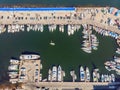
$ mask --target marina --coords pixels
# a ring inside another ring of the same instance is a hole
[[[47,80],[45,79],[42,80],[42,73],[40,71],[42,68],[41,60],[40,59],[40,55],[34,54],[22,54],[21,56],[20,54],[19,60],[11,59],[10,60],[10,65],[8,67],[9,73],[8,71],[10,78],[10,82],[14,83],[19,82],[41,82],[41,81],[45,82]],[[51,70],[49,67],[48,73],[48,77],[47,81],[54,82],[63,82],[64,80],[65,75],[65,71],[63,71],[61,66],[60,65],[58,66],[53,65]],[[115,82],[115,75],[113,74],[111,74],[111,78],[110,80],[106,79],[108,80],[105,79],[110,77],[107,74],[105,75],[102,74],[101,76],[101,80],[98,79],[100,79],[99,70],[100,69],[94,69],[93,72],[93,80],[91,81],[96,82],[101,82],[99,81],[105,82],[109,81],[110,82]],[[83,66],[80,66],[79,71],[79,77],[81,82],[90,82],[91,80],[91,76],[89,75],[91,75],[88,67],[84,68]],[[28,77],[27,73],[28,75],[32,70],[33,69],[31,68],[26,64],[24,63],[30,63],[32,67],[35,67],[35,68],[33,68],[34,70],[35,69],[35,79],[34,79],[31,81],[30,81],[26,79],[31,77],[31,73],[29,77]],[[71,77],[72,75],[73,81],[74,83],[77,78],[77,77],[74,70],[73,70],[71,71],[70,72]],[[26,69],[28,68],[29,68],[27,72]],[[33,61],[34,62],[33,66],[32,65]],[[14,81],[17,80],[16,82]],[[107,63],[106,65],[108,65]],[[35,63],[35,66],[34,65]]]
[[[79,49],[80,53],[78,54],[84,54],[86,57],[89,53],[91,54],[98,51],[99,49],[100,41],[98,36],[96,35],[99,34],[104,38],[106,35],[106,38],[112,38],[116,40],[119,46],[119,40],[118,42],[120,32],[119,31],[119,21],[118,19],[119,15],[118,13],[116,17],[116,14],[110,11],[112,7],[108,7],[94,8],[91,9],[87,8],[77,8],[73,7],[71,8],[34,8],[30,9],[22,8],[6,8],[0,9],[0,12],[2,12],[0,21],[1,23],[0,29],[1,35],[5,34],[6,32],[10,34],[11,35],[15,35],[17,31],[18,32],[23,34],[24,32],[31,33],[35,33],[42,32],[38,34],[43,35],[46,35],[43,33],[50,33],[51,35],[52,36],[44,36],[50,40],[46,39],[47,43],[47,48],[43,48],[46,50],[44,53],[48,51],[55,51],[59,49],[58,45],[62,46],[63,45],[64,46],[67,40],[65,42],[64,39],[66,39],[59,36],[60,35],[65,35],[70,39],[74,41],[73,36],[78,35],[79,37]],[[99,62],[97,63],[98,56],[97,58],[88,57],[86,60],[88,59],[92,60],[90,62],[86,61],[83,63],[81,63],[82,61],[80,55],[78,55],[80,59],[80,63],[73,65],[74,61],[74,59],[77,59],[76,56],[72,55],[74,50],[78,50],[78,48],[74,48],[72,46],[70,50],[66,47],[61,53],[60,49],[57,57],[54,53],[50,52],[48,53],[47,58],[49,61],[49,58],[53,59],[56,62],[48,61],[49,63],[50,64],[44,62],[45,68],[47,69],[44,71],[42,69],[42,74],[41,72],[42,66],[40,61],[39,60],[41,57],[38,55],[22,55],[18,58],[21,60],[14,61],[10,61],[10,66],[8,67],[10,80],[9,81],[13,83],[20,82],[34,82],[38,83],[43,82],[64,82],[64,78],[66,78],[74,82],[78,81],[79,82],[115,82],[116,76],[115,74],[111,73],[110,72],[111,70],[115,70],[117,75],[119,75],[120,71],[119,62],[118,58],[114,58],[115,61],[111,62],[107,61],[105,68],[109,71],[109,73],[104,71],[104,75],[101,69],[99,72]],[[66,64],[66,62],[64,65],[64,61],[60,61],[65,57],[67,56],[65,52],[70,53],[72,54],[68,54],[69,59],[66,59],[68,64],[68,60],[73,59],[73,61],[70,61],[72,65],[67,66],[67,70],[63,71]],[[106,13],[106,17],[108,16],[107,15],[113,19],[112,22],[110,18],[104,19],[100,19],[104,17],[104,13],[100,10],[102,10],[104,9]],[[2,15],[4,12],[6,15],[10,13],[12,11],[11,17],[6,16],[5,15],[5,19]],[[69,67],[75,68],[75,71],[70,71],[69,69]],[[57,33],[56,37],[59,39],[57,41],[54,37],[54,33]],[[69,79],[68,75],[69,74],[65,72],[70,72],[69,76],[72,76],[72,80]],[[46,44],[43,44],[42,39],[39,38],[41,42],[41,46]],[[52,64],[54,63],[63,63],[58,65],[54,65]],[[119,54],[119,49],[117,48],[116,47],[117,51],[114,51]],[[48,68],[48,65],[53,65],[52,67],[53,68]],[[94,63],[98,65],[98,68],[95,68],[95,67]],[[83,49],[84,53],[80,51],[81,47]],[[87,65],[91,64],[92,62],[92,69],[89,65],[88,67]],[[26,39],[23,37],[22,42]],[[30,10],[30,14],[26,12]],[[3,21],[4,19],[7,21],[6,23]],[[84,40],[80,40],[81,36]],[[31,43],[28,44],[27,47],[29,47]],[[62,40],[65,43],[61,44]],[[101,17],[97,19],[98,15]],[[45,76],[46,71],[47,70],[48,75],[47,73]],[[48,30],[47,32],[46,30],[46,26]],[[73,45],[73,43],[69,43],[69,44]],[[43,59],[46,59],[44,55]],[[80,72],[76,72],[77,69]],[[32,43],[35,45],[34,41]],[[35,49],[38,50],[38,47]],[[26,21],[30,21],[29,23]],[[104,64],[103,62],[102,60],[102,64]],[[86,65],[86,67],[82,66]],[[41,52],[42,54],[42,51],[38,51]],[[8,12],[5,11],[8,10]],[[83,31],[81,29],[82,27]],[[37,44],[39,44],[38,41]],[[31,65],[31,67],[28,66]],[[82,44],[80,43],[83,42]],[[28,67],[30,68],[25,68]]]
[[[80,72],[79,70],[80,76],[80,81],[75,83],[75,81],[77,78],[77,77],[74,70],[72,71],[70,71],[70,75],[71,75],[73,79],[73,83],[70,82],[64,82],[65,73],[60,65],[58,66],[52,66],[52,71],[50,68],[48,71],[48,79],[44,79],[42,76],[41,69],[42,71],[42,66],[41,62],[40,55],[36,54],[26,54],[22,53],[19,58],[19,60],[10,59],[10,65],[8,69],[9,71],[8,73],[10,78],[9,81],[10,82],[13,84],[16,83],[20,83],[20,82],[24,83],[22,90],[27,89],[26,85],[34,85],[34,87],[39,88],[44,86],[46,88],[51,88],[51,86],[57,89],[58,88],[76,88],[85,88],[87,90],[89,89],[85,86],[89,81],[89,86],[88,86],[90,90],[92,90],[95,84],[96,85],[104,85],[108,86],[109,89],[110,85],[110,82],[112,84],[117,83],[115,84],[120,83],[115,81],[115,75],[113,74],[109,75],[107,74],[103,75],[103,73],[100,77],[99,73],[99,69],[94,69],[93,72],[93,79],[94,80],[90,81],[91,75],[90,77],[90,72],[88,67],[84,68],[82,65],[80,68]],[[18,71],[14,71],[17,69],[9,69],[10,67],[14,67],[14,66],[16,63],[19,67],[20,68],[16,70]],[[73,85],[68,87],[67,84],[69,83],[69,85]],[[49,85],[46,83],[50,82],[50,84]],[[56,85],[58,85],[60,84],[60,86],[59,87]],[[80,85],[79,87],[75,85]],[[53,85],[52,82],[55,82]],[[57,82],[61,82],[61,83],[57,83]],[[36,85],[33,84],[37,83],[36,84]],[[64,84],[64,85],[61,84],[65,83]],[[15,64],[13,64],[14,62]],[[108,81],[109,83],[107,83]],[[94,83],[95,82],[97,83]],[[43,83],[45,84],[42,84]]]

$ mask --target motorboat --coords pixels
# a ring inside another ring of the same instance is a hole
[[[19,64],[19,60],[14,59],[10,59],[10,64]]]
[[[101,78],[101,82],[104,82],[104,75],[102,73]]]
[[[60,64],[58,67],[58,75],[57,73],[58,77],[58,81],[61,82],[62,80],[62,70]]]
[[[57,67],[55,66],[53,66],[52,71],[52,81],[57,81]]]
[[[114,82],[115,82],[115,75],[113,74],[111,74],[111,81]]]
[[[90,81],[90,72],[88,67],[86,67],[86,72],[85,70],[86,74],[86,81]]]
[[[93,82],[97,82],[98,80],[97,76],[96,71],[93,71]]]
[[[112,67],[107,66],[104,67],[109,71],[113,70],[110,68]]]
[[[85,72],[83,66],[81,66],[80,69],[80,81],[85,81]]]
[[[48,74],[48,81],[51,81],[52,76],[52,72],[51,69],[49,69]]]
[[[40,55],[32,54],[22,54],[21,56],[20,54],[20,59],[24,60],[27,59],[31,59],[29,60],[34,59],[39,59],[40,57]]]
[[[8,65],[8,70],[18,70],[18,65],[10,65],[9,67]]]

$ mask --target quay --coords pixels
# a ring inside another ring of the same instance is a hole
[[[119,26],[120,28],[119,22],[120,22],[119,18],[120,18],[119,12],[112,11],[112,13],[109,11],[111,11],[111,7],[72,7],[64,8],[60,7],[62,8],[0,8],[0,24],[3,25],[34,25],[38,24],[47,25],[75,25],[88,24],[93,25],[100,28],[114,32],[118,34],[120,34]],[[117,15],[114,14],[117,13]],[[120,11],[119,9],[118,11]]]
[[[109,84],[111,83],[105,82],[41,82],[37,83],[28,83],[24,86],[31,86],[44,87],[49,90],[90,90],[99,89],[105,87],[110,90],[111,90]],[[117,81],[116,83],[118,84]]]

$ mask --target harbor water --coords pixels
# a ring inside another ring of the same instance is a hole
[[[93,68],[98,68],[100,69],[100,73],[110,73],[104,67],[104,62],[109,59],[112,58],[115,53],[116,47],[117,47],[116,40],[110,37],[101,36],[95,32],[94,32],[98,39],[100,43],[97,51],[94,51],[90,54],[84,52],[81,48],[82,47],[81,45],[83,40],[82,35],[83,37],[82,30],[83,29],[81,29],[73,34],[75,35],[68,36],[67,33],[67,27],[65,27],[65,33],[59,32],[58,27],[57,30],[53,32],[49,32],[49,31],[46,25],[43,32],[33,31],[31,31],[27,32],[27,31],[16,33],[11,34],[6,32],[0,35],[0,43],[1,41],[0,48],[0,57],[1,61],[0,66],[0,73],[2,73],[1,77],[3,78],[6,77],[6,74],[9,63],[10,58],[13,57],[19,58],[19,54],[20,56],[21,52],[26,51],[36,52],[40,54],[43,66],[42,75],[43,73],[43,79],[46,78],[47,78],[48,73],[48,69],[52,67],[52,65],[61,65],[62,69],[64,70],[66,75],[64,79],[66,81],[72,81],[72,77],[70,75],[70,70],[75,70],[75,72],[77,75],[77,81],[79,81],[79,69],[80,65],[89,67],[91,73]],[[55,42],[55,46],[52,46],[49,44],[51,40],[54,42]]]
[[[120,0],[69,0],[69,2],[68,4],[68,0],[0,0],[0,4],[15,4],[13,5],[18,4],[22,4],[20,5],[25,4],[36,4],[42,6],[111,6],[118,7],[119,9],[120,5]]]

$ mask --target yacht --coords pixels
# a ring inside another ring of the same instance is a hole
[[[30,26],[27,26],[27,30],[29,33],[30,29]]]
[[[58,77],[58,81],[61,82],[62,80],[62,70],[60,64],[58,67],[58,75],[57,73]]]
[[[120,54],[120,48],[117,48],[116,53],[119,54]]]
[[[85,72],[83,67],[81,65],[80,70],[80,81],[85,81]]]
[[[86,74],[86,81],[88,81],[89,83],[90,79],[90,72],[88,67],[86,67],[86,72],[85,70]]]
[[[92,46],[93,50],[97,50],[98,48],[96,46]]]
[[[10,64],[19,64],[19,60],[14,59],[10,59]]]
[[[111,71],[113,69],[109,66],[105,66],[105,68],[109,71]]]
[[[52,73],[51,69],[49,69],[48,74],[48,81],[51,81],[51,75],[52,77],[51,73]]]
[[[27,59],[31,59],[29,60],[34,59],[39,59],[41,57],[39,55],[33,54],[22,54],[24,55],[20,55],[20,59],[24,60]]]
[[[40,31],[43,32],[43,25],[40,25]]]
[[[64,25],[61,26],[61,31],[64,32]]]
[[[104,82],[104,75],[102,73],[101,78],[101,82]]]
[[[88,37],[88,35],[86,34],[83,36],[81,36],[85,39],[89,38]]]
[[[90,48],[82,47],[82,50],[87,53],[91,53],[92,52]]]
[[[93,82],[97,82],[98,80],[97,75],[95,71],[93,71]]]
[[[10,65],[9,67],[8,65],[8,70],[18,70],[18,65]]]
[[[115,82],[115,75],[113,74],[111,74],[111,81],[114,82]]]
[[[55,66],[53,66],[52,71],[52,81],[57,81],[57,67]]]

